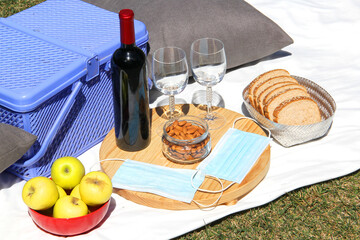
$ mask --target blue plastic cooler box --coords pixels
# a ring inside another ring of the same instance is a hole
[[[5,19],[0,18],[0,73],[0,122],[12,125],[23,129],[37,136],[37,141],[27,153],[7,170],[12,173],[26,180],[39,175],[50,176],[51,165],[57,158],[65,156],[78,156],[93,146],[102,141],[113,126],[113,113],[110,62],[112,54],[120,46],[119,15],[78,0],[49,0]],[[146,54],[147,50],[148,34],[145,26],[142,22],[135,20],[136,43]]]

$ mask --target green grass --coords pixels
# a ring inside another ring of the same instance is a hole
[[[4,17],[6,17],[14,14],[30,7],[40,3],[44,1],[45,0],[0,0],[0,17],[6,18]]]
[[[291,192],[266,205],[235,214],[180,237],[177,239],[359,239],[360,233],[360,171],[341,178],[299,189]]]
[[[178,238],[179,240],[192,239],[285,239],[359,239],[360,233],[360,171],[341,178],[299,189],[289,193],[266,205],[231,215],[192,232],[186,234]],[[44,1],[42,0],[0,0],[0,17],[6,17]]]

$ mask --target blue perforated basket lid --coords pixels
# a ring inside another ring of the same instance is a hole
[[[118,14],[100,8],[78,0],[49,0],[0,21],[0,70],[1,74],[0,81],[0,104],[14,111],[21,112],[31,111],[51,97],[81,78],[85,76],[87,81],[99,75],[99,66],[109,61],[113,52],[120,46],[120,35]],[[148,41],[148,33],[143,22],[135,20],[136,45],[142,45]]]
[[[43,34],[54,39],[58,39],[62,42],[88,51],[97,54],[100,59],[112,54],[114,49],[118,48],[120,40],[119,18],[117,13],[111,12],[88,3],[78,0],[49,0],[7,18],[35,32]],[[135,20],[135,34],[136,44],[139,46],[148,41],[148,33],[145,24],[139,21]]]

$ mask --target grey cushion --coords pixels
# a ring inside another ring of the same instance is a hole
[[[149,33],[150,55],[158,48],[168,46],[176,46],[185,50],[189,61],[190,46],[192,42],[198,38],[209,37],[214,37],[223,41],[225,46],[228,68],[232,68],[247,63],[254,61],[274,53],[288,45],[292,44],[293,40],[275,23],[245,1],[239,0],[84,0],[84,1],[117,13],[124,8],[134,9],[135,19],[142,21],[146,26]]]
[[[4,123],[0,123],[0,173],[2,172],[11,165],[21,158],[28,150],[34,143],[36,141],[37,137],[31,134],[24,130]]]

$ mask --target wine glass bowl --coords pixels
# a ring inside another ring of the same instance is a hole
[[[203,38],[194,41],[191,46],[190,54],[191,68],[194,79],[201,85],[206,87],[206,96],[207,112],[202,116],[207,122],[211,130],[219,128],[225,124],[225,119],[222,115],[212,111],[212,103],[213,99],[212,87],[222,81],[225,75],[226,71],[226,58],[224,44],[220,40],[213,38]]]
[[[188,79],[188,66],[185,51],[179,48],[175,47],[166,47],[158,49],[154,52],[152,60],[152,73],[154,84],[157,89],[164,94],[169,96],[169,110],[164,113],[164,117],[168,119],[172,119],[181,115],[181,112],[175,110],[175,95],[181,93],[187,85]]]

